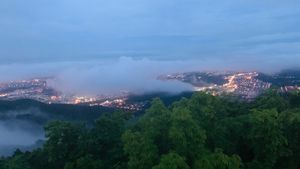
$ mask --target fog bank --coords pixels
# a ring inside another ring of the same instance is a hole
[[[46,118],[44,114],[40,112],[36,109],[29,109],[31,110],[16,111],[12,111],[0,112],[0,156],[4,156],[12,154],[17,148],[25,150],[29,150],[34,147],[35,147],[38,140],[44,139],[43,125],[35,122],[30,118]]]
[[[157,80],[157,76],[170,73],[193,71],[223,71],[229,70],[252,71],[252,70],[270,73],[278,71],[282,69],[299,66],[295,62],[289,61],[282,62],[279,57],[272,60],[261,58],[244,58],[242,61],[237,58],[219,59],[215,58],[194,60],[153,60],[145,58],[141,59],[137,59],[130,57],[121,57],[118,59],[104,60],[98,59],[94,60],[78,61],[52,62],[44,62],[28,64],[18,64],[0,65],[0,81],[17,80],[38,77],[52,76],[56,77],[48,83],[62,92],[70,93],[91,95],[98,94],[108,94],[117,93],[124,90],[136,93],[153,92],[161,91],[166,92],[179,92],[191,90],[192,86],[175,81],[171,82],[165,82]]]

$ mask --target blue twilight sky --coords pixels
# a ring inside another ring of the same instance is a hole
[[[123,56],[138,58],[147,58],[157,60],[205,60],[216,59],[248,61],[250,58],[268,64],[283,61],[293,63],[300,60],[300,0],[228,0],[224,1],[218,0],[25,0],[0,0],[0,58],[2,64],[8,63],[72,61],[117,58]]]

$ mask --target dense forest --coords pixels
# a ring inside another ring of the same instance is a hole
[[[30,152],[15,151],[13,156],[0,158],[0,169],[7,169],[296,169],[300,168],[300,94],[294,93],[283,95],[274,91],[269,91],[252,102],[243,102],[229,98],[212,96],[204,93],[196,93],[189,98],[184,98],[169,105],[158,99],[154,99],[151,105],[143,115],[137,117],[133,114],[125,112],[106,113],[96,120],[92,126],[79,123],[60,121],[49,122],[45,127],[46,139],[45,144],[40,148]]]

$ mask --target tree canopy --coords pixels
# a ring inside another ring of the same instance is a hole
[[[300,167],[300,97],[298,93],[284,95],[271,91],[251,102],[243,102],[222,97],[217,97],[203,93],[196,93],[189,99],[184,98],[167,106],[158,98],[153,100],[149,109],[136,120],[131,120],[137,118],[127,112],[120,112],[105,114],[95,121],[93,127],[78,123],[62,121],[55,121],[45,125],[46,141],[42,147],[31,152],[22,152],[17,150],[12,157],[0,158],[0,169],[133,169],[296,169]]]

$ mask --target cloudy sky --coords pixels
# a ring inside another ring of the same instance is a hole
[[[107,58],[124,56],[139,57],[148,57],[152,59],[197,59],[214,57],[223,59],[228,58],[244,59],[248,57],[260,58],[293,60],[299,58],[300,26],[300,1],[296,0],[228,0],[224,1],[210,0],[111,0],[25,0],[1,0],[0,5],[0,55],[2,63],[53,61]]]
[[[134,65],[145,65],[146,69],[151,69],[149,64],[170,65],[169,71],[180,68],[201,69],[250,69],[275,70],[290,67],[300,66],[300,0],[228,0],[224,1],[216,0],[25,0],[0,0],[0,71],[2,79],[17,78],[21,75],[38,74],[58,72],[65,68],[71,68],[65,71],[83,69],[82,64],[89,62],[85,67],[97,67],[102,70],[103,61],[108,61],[111,67],[118,71],[129,71],[123,66],[119,66],[129,62]]]

